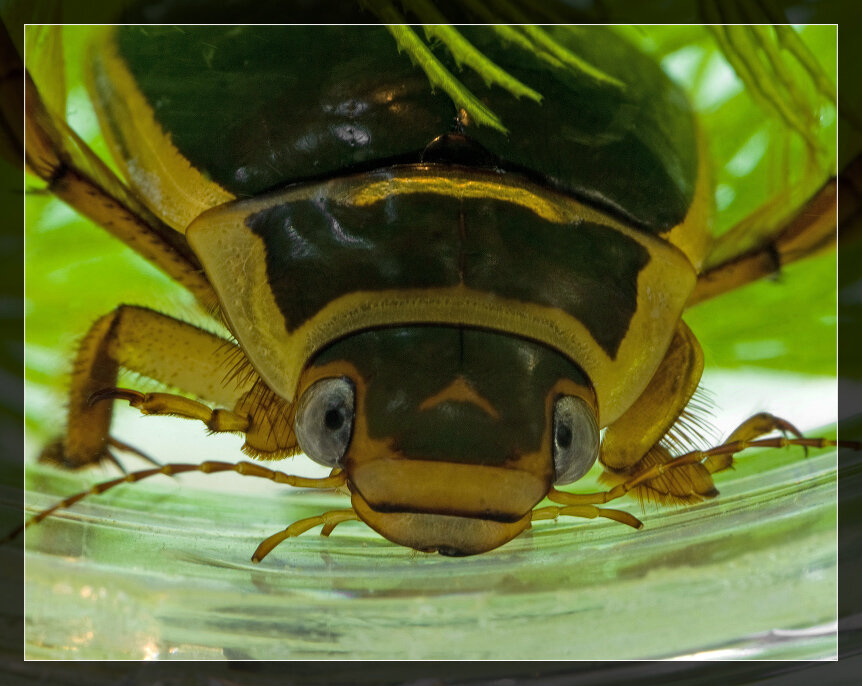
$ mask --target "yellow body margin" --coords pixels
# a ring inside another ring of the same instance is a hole
[[[696,183],[691,205],[683,221],[661,236],[684,253],[699,274],[701,271],[712,244],[712,223],[714,215],[714,197],[713,178],[707,142],[699,126],[697,132],[698,154],[698,166]]]
[[[183,233],[189,223],[206,210],[234,199],[233,195],[206,177],[182,155],[156,120],[151,106],[137,86],[135,80],[117,51],[114,34],[112,30],[93,45],[90,55],[87,87],[108,146],[126,178],[151,211],[163,221]]]
[[[517,179],[505,179],[496,174],[474,171],[453,174],[450,168],[445,179],[433,164],[392,169],[385,175],[347,177],[291,189],[271,196],[235,202],[208,212],[187,229],[187,237],[217,291],[232,330],[267,385],[287,401],[293,401],[302,370],[313,355],[336,339],[370,328],[416,324],[460,325],[493,330],[541,342],[569,357],[585,371],[596,389],[601,425],[608,425],[623,413],[644,390],[664,356],[685,303],[696,281],[696,272],[685,254],[665,241],[629,227],[573,199]],[[543,218],[563,220],[566,230],[576,231],[579,221],[600,222],[610,232],[621,232],[644,246],[652,257],[638,275],[637,308],[614,358],[610,357],[595,340],[586,326],[573,316],[557,308],[507,298],[460,284],[456,286],[374,291],[351,291],[321,306],[320,311],[289,332],[267,279],[264,241],[244,224],[248,216],[270,207],[314,197],[327,197],[329,201],[352,205],[384,200],[400,193],[436,192],[448,197],[486,197],[527,207]]]

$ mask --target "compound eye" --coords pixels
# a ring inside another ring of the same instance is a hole
[[[318,381],[311,385],[300,398],[296,414],[295,431],[301,449],[314,461],[324,466],[339,467],[351,440],[354,418],[354,407],[355,391],[353,383],[347,378],[326,378]]]
[[[555,484],[561,485],[571,483],[579,479],[587,473],[598,457],[600,444],[600,435],[594,411],[583,399],[575,396],[561,396],[555,404],[553,422],[553,456],[555,471]]]

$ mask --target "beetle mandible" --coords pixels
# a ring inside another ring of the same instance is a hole
[[[234,471],[296,486],[350,489],[351,507],[295,523],[263,542],[252,558],[257,562],[282,541],[320,524],[327,535],[340,522],[359,518],[391,541],[422,551],[464,556],[498,548],[538,520],[560,516],[607,517],[639,528],[635,516],[602,506],[634,490],[677,503],[715,496],[712,474],[732,465],[733,455],[749,446],[828,445],[829,440],[802,438],[790,423],[767,414],[753,417],[712,450],[677,453],[668,444],[698,385],[704,364],[700,346],[681,318],[685,305],[739,285],[730,260],[703,270],[709,253],[712,187],[698,126],[682,93],[653,62],[606,29],[548,28],[549,47],[533,52],[505,46],[487,26],[459,29],[470,46],[503,75],[492,89],[479,69],[458,74],[466,90],[428,89],[435,72],[412,52],[421,69],[399,51],[416,37],[402,27],[170,28],[125,26],[112,30],[92,53],[88,87],[106,139],[129,188],[69,142],[74,136],[49,109],[32,80],[27,83],[28,165],[59,197],[125,241],[183,285],[232,332],[232,342],[149,309],[125,305],[95,322],[79,348],[73,375],[66,435],[46,449],[42,458],[74,468],[112,459],[111,400],[126,400],[146,414],[169,414],[203,421],[212,432],[242,432],[246,454],[264,461],[303,453],[334,470],[326,479],[296,478],[254,463],[169,464],[130,474],[94,487],[93,493],[161,473]],[[615,485],[606,492],[575,495],[554,488],[580,479],[598,459]],[[181,389],[185,395],[141,392],[115,387],[120,366]],[[797,236],[778,232],[756,256],[770,255],[769,271],[793,257]],[[339,46],[331,72],[303,71],[285,65],[332,63],[332,45]],[[430,63],[451,73],[456,58],[440,49]],[[33,517],[31,524],[87,495],[82,492]],[[758,438],[780,429],[796,438]]]

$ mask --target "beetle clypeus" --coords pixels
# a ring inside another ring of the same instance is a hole
[[[825,186],[798,215],[816,219],[779,226],[749,253],[710,260],[711,184],[698,126],[682,94],[654,63],[607,29],[546,28],[534,32],[468,27],[431,53],[412,31],[399,27],[170,28],[125,26],[107,31],[91,54],[88,87],[105,137],[125,180],[121,184],[54,114],[32,79],[27,82],[27,164],[57,196],[122,239],[188,289],[234,336],[231,341],[144,307],[122,306],[94,323],[76,354],[66,436],[44,449],[43,458],[75,469],[112,459],[111,446],[126,447],[109,434],[113,399],[126,401],[146,414],[173,415],[203,421],[211,431],[243,433],[245,453],[263,461],[303,453],[334,471],[322,480],[290,476],[255,463],[169,464],[115,478],[34,515],[30,525],[88,495],[157,474],[231,471],[310,488],[347,487],[351,506],[295,523],[261,543],[253,558],[257,562],[283,540],[321,524],[327,536],[338,523],[358,518],[392,542],[423,551],[466,556],[499,547],[542,518],[598,516],[641,527],[635,516],[603,505],[632,491],[669,502],[692,502],[715,496],[712,474],[731,466],[734,454],[750,446],[834,446],[827,439],[803,438],[790,423],[767,414],[754,415],[712,450],[675,450],[704,367],[700,346],[680,317],[685,307],[766,274],[829,240],[834,229],[834,182]],[[614,486],[605,492],[575,495],[554,488],[580,479],[599,460]],[[120,366],[182,390],[182,395],[116,388]],[[460,90],[441,71],[457,60],[473,67],[460,73]],[[299,64],[330,65],[329,70],[296,70]],[[760,438],[779,431],[796,437]]]

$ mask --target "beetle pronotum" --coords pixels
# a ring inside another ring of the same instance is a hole
[[[466,556],[499,547],[539,520],[562,516],[605,517],[639,528],[634,515],[603,506],[634,490],[672,502],[691,502],[716,495],[711,475],[731,466],[734,454],[752,446],[834,446],[833,440],[803,437],[786,421],[764,413],[752,417],[711,450],[677,451],[672,446],[704,366],[698,342],[679,316],[686,306],[768,273],[829,240],[834,228],[834,180],[750,254],[725,257],[708,268],[711,188],[694,118],[677,88],[647,59],[608,31],[583,33],[563,27],[514,33],[515,51],[492,28],[465,28],[434,54],[405,27],[170,30],[129,26],[111,30],[91,56],[89,88],[100,122],[128,188],[77,140],[30,79],[27,84],[27,164],[56,195],[119,237],[191,291],[232,332],[232,342],[149,309],[124,305],[95,322],[76,355],[66,435],[44,451],[43,458],[74,468],[112,459],[111,401],[125,400],[142,412],[200,420],[212,431],[243,433],[245,453],[266,461],[302,452],[334,471],[323,479],[298,478],[252,463],[167,464],[116,478],[34,515],[29,525],[89,495],[158,474],[231,471],[295,486],[350,489],[351,507],[296,522],[262,542],[252,558],[258,562],[281,541],[321,524],[326,536],[342,521],[360,519],[391,541],[423,551]],[[554,488],[580,479],[598,459],[615,485],[605,492],[575,495]],[[185,394],[147,393],[115,386],[119,366],[179,388]],[[235,95],[216,112],[219,145],[200,124],[201,101],[221,94],[227,85]],[[261,84],[231,77],[251,63],[271,86],[265,112],[252,107]],[[306,75],[284,65],[325,62],[338,44],[338,59],[330,73]],[[455,88],[450,73],[456,61],[472,65]],[[524,261],[532,268],[528,280],[512,276]],[[761,438],[778,430],[795,437]],[[195,75],[192,89],[175,88]],[[250,144],[265,135],[265,148]]]

